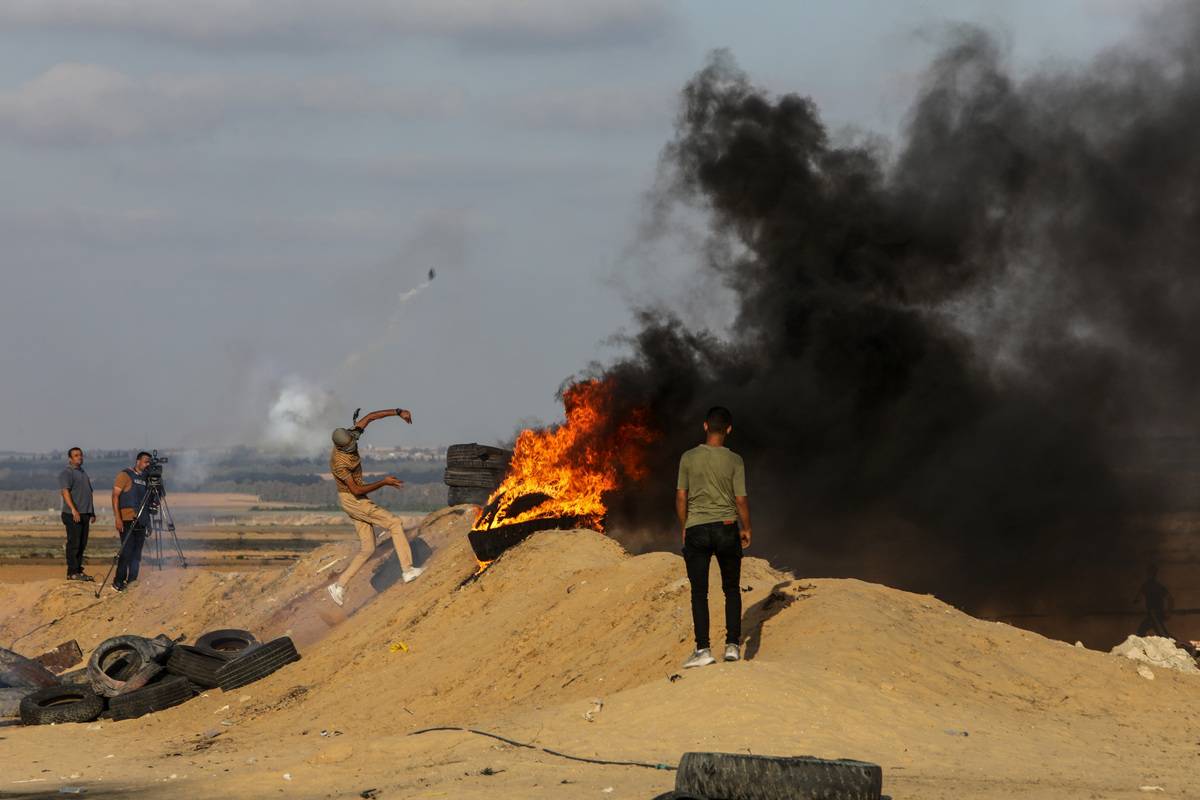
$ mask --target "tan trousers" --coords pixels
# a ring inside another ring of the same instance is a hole
[[[374,552],[375,542],[373,525],[389,530],[402,570],[410,570],[413,564],[411,550],[400,519],[389,511],[380,507],[366,497],[360,498],[345,492],[339,492],[338,496],[342,508],[354,522],[361,544],[360,550],[354,557],[346,569],[338,578],[337,583],[345,587],[353,576],[358,572]]]

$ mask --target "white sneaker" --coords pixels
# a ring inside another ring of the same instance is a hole
[[[731,643],[725,645],[724,661],[731,662],[740,660],[740,650],[739,645]]]
[[[333,602],[339,606],[344,605],[344,588],[335,582],[327,586],[327,591]]]
[[[408,570],[402,572],[402,578],[405,583],[411,582],[421,575],[425,571],[425,567],[413,567]]]
[[[683,668],[690,668],[711,665],[717,660],[713,657],[709,648],[697,649],[683,664]]]

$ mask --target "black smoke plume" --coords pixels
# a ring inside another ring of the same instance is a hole
[[[1087,565],[1133,563],[1155,546],[1130,520],[1164,502],[1155,480],[1139,467],[1147,437],[1195,431],[1200,326],[1197,322],[1200,254],[1200,55],[1197,14],[1180,12],[1151,38],[1151,56],[1129,49],[1107,53],[1088,66],[1014,78],[995,39],[978,29],[960,29],[929,69],[893,158],[869,146],[833,142],[812,100],[794,95],[773,97],[752,85],[727,53],[717,53],[684,88],[675,136],[663,153],[657,208],[683,207],[706,215],[709,239],[698,269],[718,277],[737,299],[736,322],[726,334],[691,329],[665,308],[642,308],[630,358],[604,369],[626,404],[647,407],[663,437],[652,452],[654,479],[625,489],[611,504],[613,533],[654,532],[657,546],[678,546],[672,502],[677,456],[701,440],[701,420],[709,405],[726,404],[736,415],[729,445],[747,459],[757,550],[806,574],[858,574],[976,606],[996,598],[1042,597]]]

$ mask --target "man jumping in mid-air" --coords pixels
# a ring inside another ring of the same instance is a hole
[[[389,416],[397,416],[412,425],[412,417],[410,411],[398,408],[372,412],[357,420],[351,429],[339,428],[332,433],[333,448],[330,459],[330,471],[337,485],[339,501],[343,509],[354,522],[360,539],[361,548],[335,582],[326,587],[330,597],[339,606],[343,604],[345,587],[371,556],[375,548],[374,525],[389,530],[402,570],[402,578],[406,583],[416,579],[425,569],[413,566],[412,554],[400,518],[373,502],[366,496],[384,486],[402,487],[404,482],[391,475],[367,485],[362,482],[362,466],[358,451],[358,438],[372,421]]]

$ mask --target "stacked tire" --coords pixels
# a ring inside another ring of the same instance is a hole
[[[290,638],[284,637],[263,644],[248,631],[226,628],[204,634],[192,645],[178,644],[164,635],[152,639],[127,634],[106,639],[91,653],[87,668],[56,677],[30,660],[4,650],[6,670],[0,674],[20,686],[11,688],[0,682],[0,711],[5,716],[18,716],[26,725],[89,722],[101,716],[117,720],[133,719],[182,704],[204,690],[218,688],[229,692],[265,677],[301,658]]]
[[[448,505],[468,504],[485,505],[491,495],[499,486],[508,468],[512,453],[503,449],[475,443],[450,445],[447,452],[447,466],[443,480],[448,487]]]

